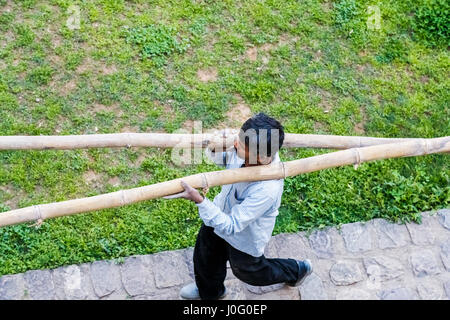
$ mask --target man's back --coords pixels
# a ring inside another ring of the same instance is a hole
[[[201,211],[207,211],[214,210],[214,206],[232,218],[221,221],[214,221],[215,226],[215,233],[221,237],[238,250],[242,251],[256,257],[260,256],[264,253],[264,249],[271,237],[281,200],[283,190],[284,180],[273,180],[250,182],[243,182],[232,184],[222,186],[222,190],[214,199],[213,204],[204,201],[197,205]],[[238,157],[234,149],[226,153],[225,158],[223,153],[218,154],[208,153],[211,159],[218,164],[224,166],[224,162],[227,169],[239,168],[243,165],[244,160]],[[272,163],[276,163],[280,161],[278,154],[276,154]]]

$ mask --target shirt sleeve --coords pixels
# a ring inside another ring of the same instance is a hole
[[[227,235],[231,235],[242,231],[252,222],[261,217],[273,204],[275,200],[263,192],[258,192],[256,191],[244,199],[240,204],[233,206],[230,214],[224,213],[221,209],[208,199],[205,197],[203,201],[197,205],[199,209],[199,215],[205,224]]]

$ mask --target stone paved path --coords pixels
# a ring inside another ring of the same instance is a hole
[[[450,208],[422,213],[422,224],[393,224],[381,219],[375,219],[366,223],[354,223],[343,225],[341,229],[331,228],[314,232],[308,236],[304,233],[282,234],[273,237],[266,249],[266,256],[303,259],[308,258],[312,260],[314,272],[300,287],[293,288],[282,285],[262,287],[250,286],[236,279],[229,268],[226,283],[229,293],[226,299],[361,299],[450,299]],[[170,251],[149,255],[127,257],[121,265],[113,261],[103,261],[63,267],[51,270],[33,270],[20,274],[0,276],[0,299],[179,299],[178,291],[184,284],[193,281],[192,248],[182,250]]]

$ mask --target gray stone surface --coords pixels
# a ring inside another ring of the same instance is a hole
[[[18,274],[16,275],[6,275],[0,278],[0,300],[20,300],[26,298],[26,293],[25,282],[22,274]]]
[[[127,293],[131,296],[150,294],[156,289],[152,272],[145,260],[142,256],[133,256],[126,259],[124,263],[120,266],[121,272],[121,276],[123,285]]]
[[[450,299],[450,280],[448,281],[446,281],[443,286],[444,286],[444,290],[447,296],[447,299]]]
[[[106,297],[114,292],[117,292],[122,287],[120,272],[120,267],[112,261],[96,261],[91,264],[90,271],[90,275],[94,290],[96,295],[100,298]]]
[[[407,230],[405,225],[391,223],[383,219],[374,219],[373,222],[376,229],[378,244],[379,248],[382,249],[401,247],[406,245],[410,242],[408,230]]]
[[[385,290],[381,291],[379,295],[382,300],[418,300],[418,297],[416,292],[409,288],[401,287],[402,288],[398,288],[387,290]]]
[[[277,257],[282,258],[290,258],[299,260],[303,260],[309,257],[311,251],[309,247],[305,242],[303,238],[298,234],[280,234],[275,236],[275,244],[277,251]]]
[[[180,285],[186,283],[194,281],[189,275],[189,271],[184,252],[181,249],[176,251],[168,251],[155,254],[151,256],[151,266],[155,278],[156,288],[165,288]]]
[[[341,229],[341,233],[344,239],[347,250],[351,252],[359,253],[367,251],[372,249],[372,241],[368,225],[357,222],[359,223],[344,224]]]
[[[333,256],[333,248],[332,237],[324,230],[320,230],[313,232],[309,237],[309,242],[310,246],[315,254],[320,258],[325,258],[323,259],[332,258]]]
[[[314,272],[298,287],[291,287],[281,284],[266,286],[252,286],[244,283],[233,275],[228,261],[225,284],[229,293],[226,299],[237,300],[248,299],[253,300],[270,299],[308,300],[319,299],[357,300],[370,299],[450,299],[450,283],[449,260],[450,232],[446,229],[447,211],[440,210],[437,215],[422,213],[424,223],[420,225],[413,224],[403,225],[391,224],[381,219],[376,219],[365,224],[358,223],[343,225],[341,232],[334,228],[313,232],[309,238],[302,232],[278,235],[272,238],[265,250],[266,258],[280,258],[311,259]],[[0,299],[86,299],[119,300],[129,299],[142,300],[165,300],[180,299],[179,291],[183,285],[193,281],[193,248],[126,258],[121,265],[110,260],[63,267],[52,270],[34,270],[21,274],[0,276]]]
[[[443,263],[447,271],[450,271],[450,238],[443,243],[442,243],[440,247],[441,249],[440,255]]]
[[[404,274],[404,269],[400,261],[395,259],[384,256],[375,256],[373,257],[368,257],[363,259],[365,269],[367,274],[369,278],[372,282],[379,282],[386,281],[400,277]]]
[[[133,296],[131,299],[134,300],[180,300],[181,298],[176,290],[172,290],[170,291],[156,292],[155,294],[149,295],[150,294]]]
[[[362,281],[364,279],[360,268],[357,263],[350,261],[341,261],[336,263],[331,267],[330,272],[330,276],[331,280],[335,285],[339,286],[348,285]]]
[[[249,292],[251,291],[246,292],[247,301],[248,300],[298,300],[300,299],[299,295],[299,291],[297,287],[294,287],[284,286],[279,289],[275,291],[265,292],[267,293],[256,294]]]
[[[426,249],[422,250],[413,252],[410,256],[410,262],[414,275],[418,277],[422,277],[430,275],[435,275],[440,273],[439,266],[438,268],[437,260],[434,255],[432,251]]]
[[[277,258],[278,256],[278,250],[276,246],[276,242],[275,237],[272,237],[268,244],[266,246],[264,251],[264,255],[268,258]]]
[[[439,222],[440,222],[442,226],[448,230],[450,230],[450,209],[442,209],[437,211],[437,214],[439,218]]]
[[[434,243],[435,237],[432,228],[430,224],[431,218],[427,216],[422,216],[422,223],[420,224],[414,223],[414,222],[406,224],[409,233],[413,243],[416,245],[430,245]]]
[[[285,285],[282,283],[278,284],[277,284],[265,286],[254,286],[247,284],[245,284],[246,289],[250,292],[256,294],[263,294],[279,290],[283,288],[284,288]]]
[[[353,288],[342,288],[344,289],[338,291],[336,295],[336,300],[372,300],[376,298],[372,297],[370,293],[361,289]]]
[[[89,271],[82,270],[80,266],[76,265],[70,265],[70,266],[58,268],[53,271],[53,277],[57,299],[77,300],[92,299],[93,297],[93,291],[90,277],[89,276]],[[85,266],[82,267],[85,269]]]
[[[417,290],[419,295],[422,300],[441,300],[444,296],[444,294],[442,286],[438,281],[426,281],[428,282],[419,283],[417,286]]]
[[[246,300],[245,288],[244,287],[242,282],[236,279],[232,279],[230,280],[225,280],[224,284],[226,288],[227,292],[227,295],[222,299],[225,300]]]
[[[319,277],[319,276],[314,273],[312,273],[298,288],[301,300],[328,300],[328,295],[325,289],[323,282]]]
[[[24,277],[29,297],[34,300],[50,300],[55,299],[56,295],[53,279],[50,270],[32,270],[24,273]]]
[[[190,247],[184,250],[184,252],[185,260],[188,267],[189,272],[189,276],[193,279],[194,279],[194,274],[193,257],[194,248]]]

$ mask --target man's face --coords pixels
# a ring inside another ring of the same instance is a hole
[[[234,145],[237,151],[237,155],[240,156],[238,157],[245,160],[248,159],[248,148],[245,147],[245,143],[241,142],[241,141],[238,136],[234,142]]]
[[[250,165],[257,165],[268,164],[271,162],[271,158],[267,158],[264,162],[260,161],[261,160],[259,156],[257,156],[257,163],[250,163],[250,155],[249,148],[245,146],[245,142],[244,144],[238,136],[234,142],[235,149],[236,147],[238,157],[245,160],[245,164],[246,166]]]

